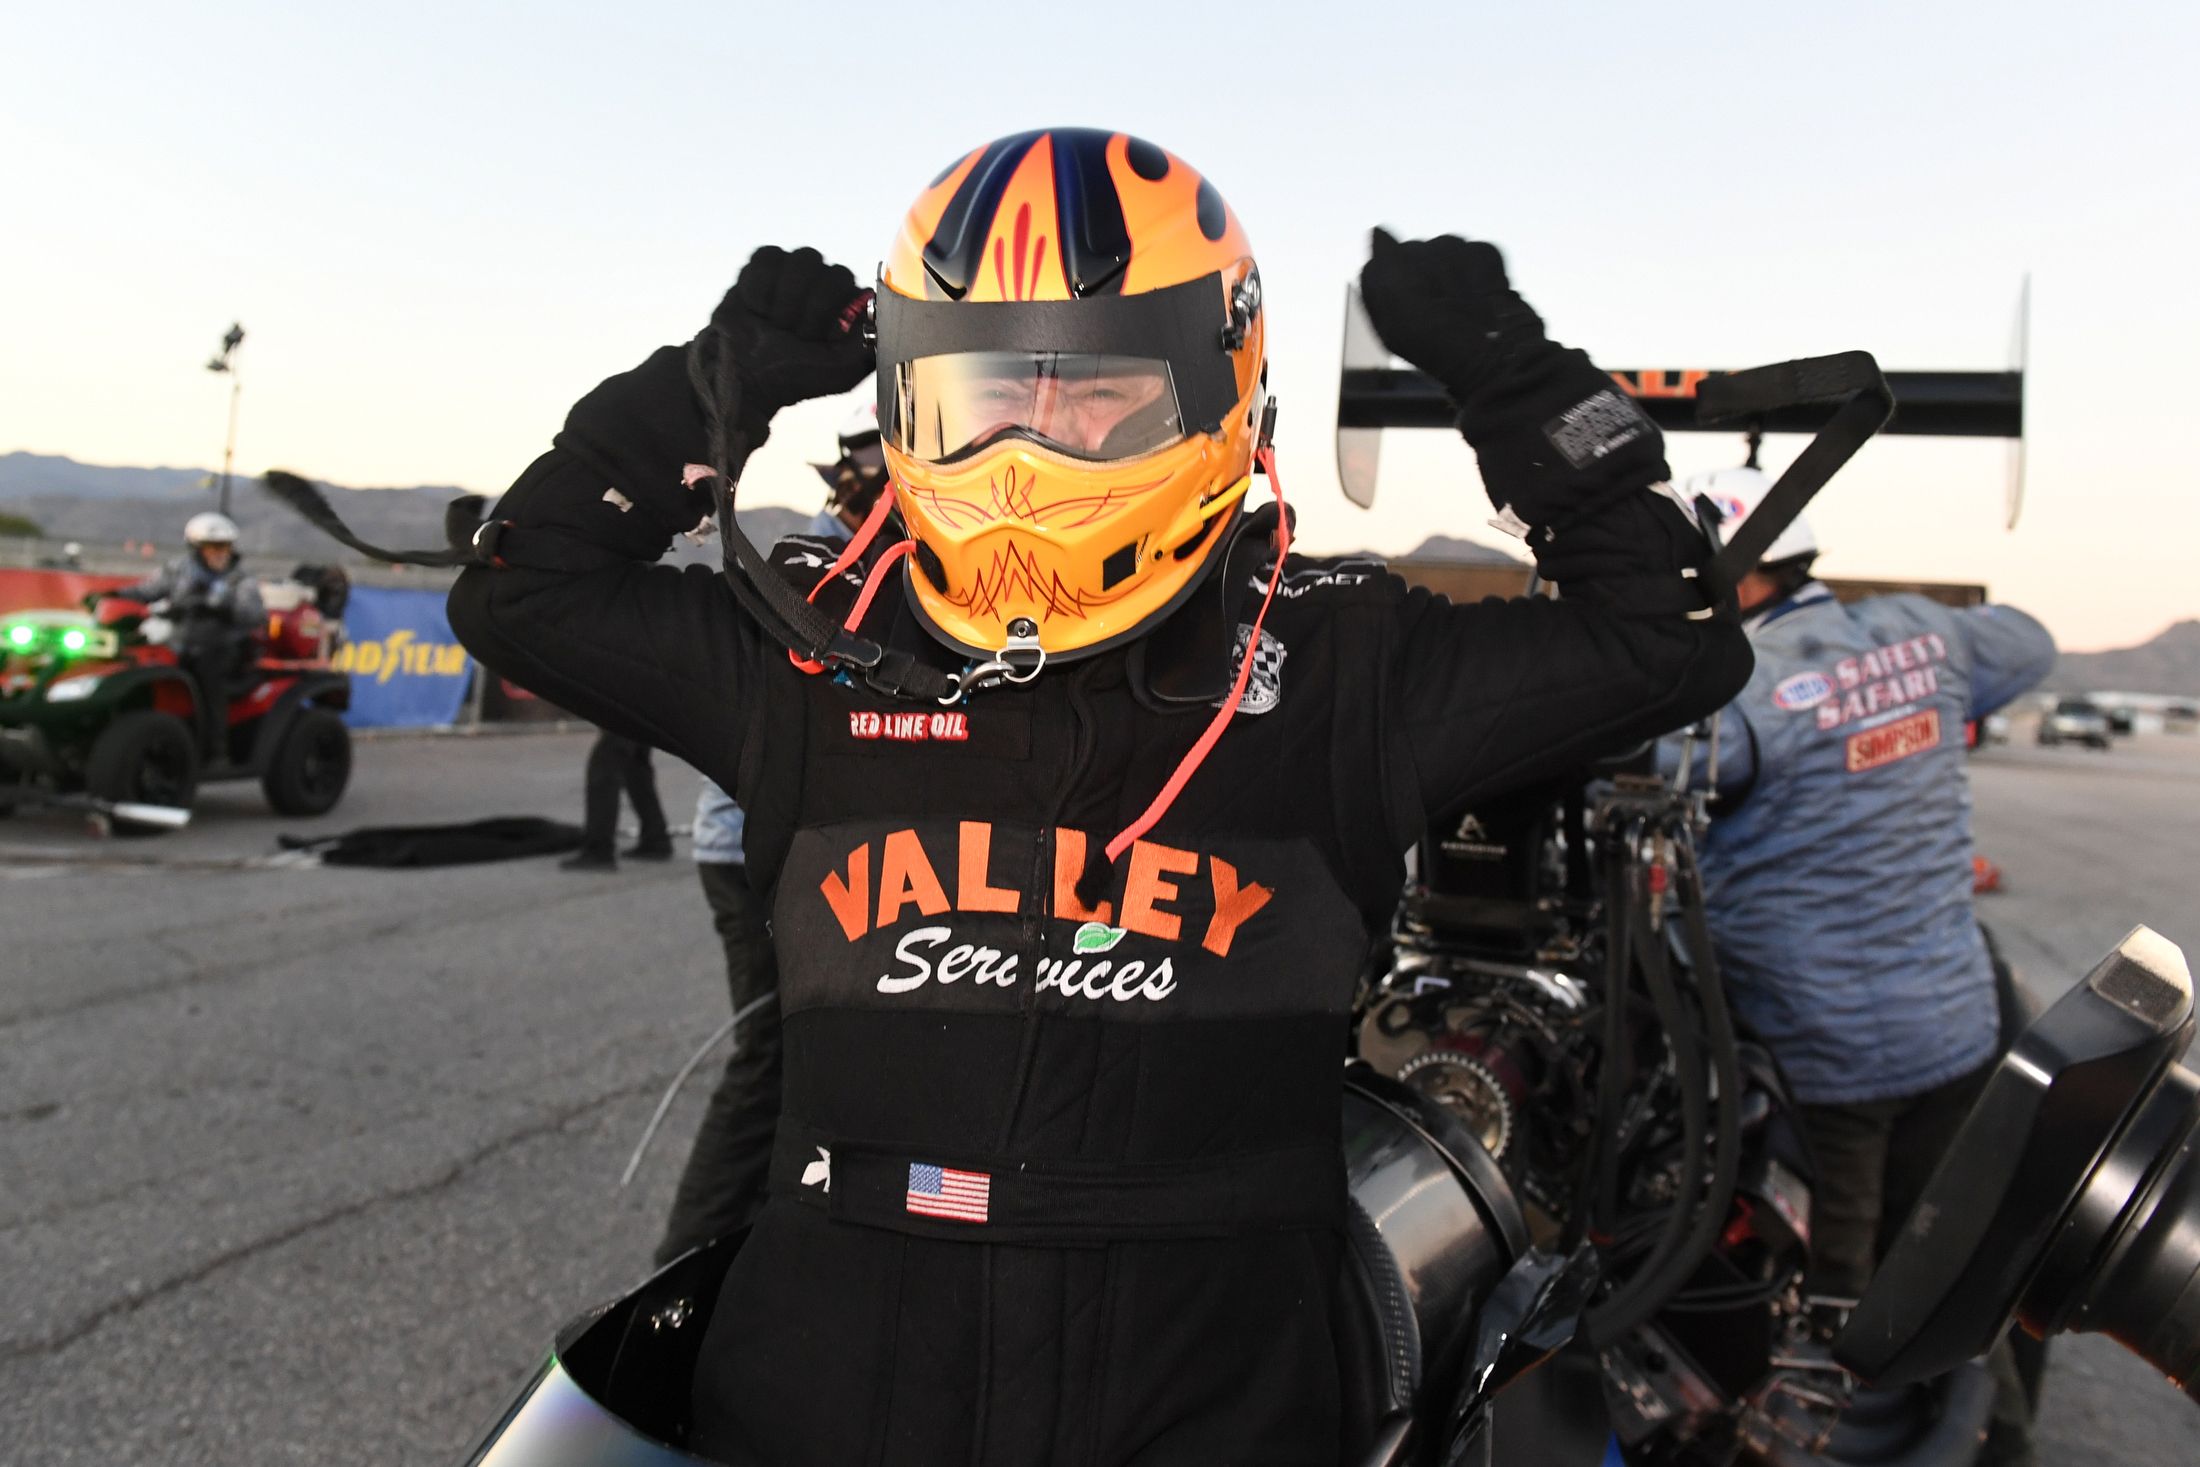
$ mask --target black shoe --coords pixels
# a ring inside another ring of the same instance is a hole
[[[617,860],[610,854],[583,850],[560,861],[560,869],[582,872],[608,872],[617,870]]]
[[[669,838],[656,842],[643,841],[622,852],[621,855],[629,859],[659,861],[670,860],[675,852]]]

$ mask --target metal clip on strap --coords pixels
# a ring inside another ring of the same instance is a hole
[[[999,652],[950,679],[952,688],[937,700],[945,707],[963,700],[971,692],[998,683],[1021,685],[1030,682],[1040,674],[1047,660],[1045,650],[1040,646],[1035,629],[1022,635],[1012,633]]]

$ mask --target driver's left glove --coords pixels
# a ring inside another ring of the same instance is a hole
[[[1561,347],[1546,336],[1542,321],[1510,285],[1502,256],[1492,244],[1450,236],[1403,242],[1376,228],[1360,288],[1371,320],[1387,347],[1439,381],[1458,407],[1460,429],[1476,450],[1490,498],[1531,528],[1531,545],[1539,551],[1557,532],[1626,492],[1669,478],[1660,432],[1581,350]]]

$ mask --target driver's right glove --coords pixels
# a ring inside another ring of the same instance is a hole
[[[729,384],[737,404],[727,472],[738,481],[746,454],[765,442],[773,413],[794,402],[849,391],[872,371],[874,354],[862,328],[867,297],[846,268],[827,264],[816,250],[764,247],[754,254],[696,339],[686,347],[664,347],[634,370],[609,378],[575,404],[555,444],[592,466],[614,490],[578,491],[578,498],[554,514],[538,507],[532,523],[543,527],[561,519],[573,535],[617,558],[656,560],[674,536],[693,529],[712,506],[694,474],[711,456],[705,399]]]
[[[805,400],[836,395],[851,390],[873,371],[875,353],[862,328],[869,292],[858,287],[849,268],[827,263],[816,249],[804,247],[789,251],[767,245],[755,251],[711,317],[710,327],[725,338],[741,388],[740,425],[752,450],[766,439],[770,417],[780,408]]]

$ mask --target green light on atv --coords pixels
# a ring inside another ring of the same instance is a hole
[[[10,628],[8,632],[8,638],[11,644],[17,647],[28,647],[34,641],[35,633],[31,627],[24,625],[17,625]]]
[[[76,652],[84,650],[87,643],[87,636],[82,630],[70,629],[63,634],[62,644],[65,651]]]

